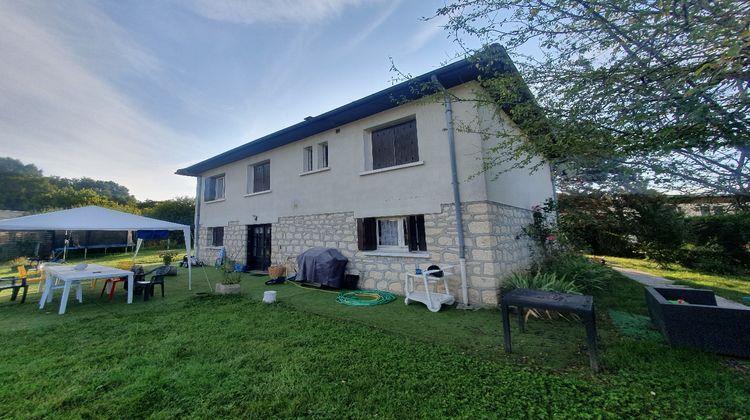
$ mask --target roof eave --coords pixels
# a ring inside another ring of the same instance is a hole
[[[239,146],[185,168],[179,169],[174,173],[185,176],[197,176],[216,168],[305,138],[398,106],[405,102],[428,96],[436,91],[429,88],[432,76],[436,76],[447,89],[476,80],[482,76],[487,76],[487,68],[491,68],[493,72],[516,72],[505,50],[500,46],[494,43],[481,53],[418,76],[314,117]],[[484,61],[485,57],[490,57],[489,61]]]

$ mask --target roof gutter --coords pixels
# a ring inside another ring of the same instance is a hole
[[[455,138],[455,133],[453,121],[452,102],[450,95],[434,74],[431,79],[434,84],[443,92],[446,123],[447,136],[449,148],[451,173],[451,180],[456,218],[456,225],[459,253],[459,257],[462,299],[461,304],[461,308],[470,308],[468,297],[468,291],[466,270],[465,247],[465,243],[461,201],[457,169]]]

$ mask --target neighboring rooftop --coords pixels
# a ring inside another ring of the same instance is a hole
[[[446,89],[483,77],[488,78],[498,74],[516,72],[505,50],[499,44],[492,44],[473,57],[461,60],[416,77],[335,109],[314,117],[307,117],[301,122],[250,142],[190,166],[176,171],[178,175],[196,176],[208,170],[270,150],[349,123],[398,106],[404,102],[421,98],[436,92],[436,86],[430,82],[434,75]]]

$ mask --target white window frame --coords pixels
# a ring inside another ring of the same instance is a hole
[[[376,231],[377,251],[389,251],[408,252],[408,245],[406,244],[405,229],[406,217],[389,217],[385,218],[376,218]],[[380,221],[393,221],[397,222],[398,230],[398,237],[399,245],[380,245]]]
[[[204,201],[206,202],[219,201],[225,199],[226,179],[225,173],[219,175],[211,176],[207,178],[207,183],[213,183],[214,196],[209,199],[205,199],[205,192],[204,195]],[[220,180],[221,182],[221,189],[217,188]],[[204,184],[204,188],[208,187]]]
[[[308,146],[303,148],[303,167],[302,172],[311,172],[314,168],[314,153],[313,146]]]
[[[329,144],[326,140],[326,142],[322,142],[317,145],[317,169],[323,169],[328,168],[330,164],[329,159],[330,158],[329,153]]]
[[[245,197],[250,196],[263,194],[271,192],[270,183],[270,166],[269,167],[269,188],[265,190],[259,191],[254,191],[254,177],[255,167],[259,165],[268,163],[270,165],[270,159],[267,159],[247,165],[247,179],[246,192]]]

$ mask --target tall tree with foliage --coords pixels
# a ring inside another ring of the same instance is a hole
[[[178,197],[171,199],[158,202],[153,202],[152,206],[143,210],[143,215],[158,219],[186,225],[194,226],[194,220],[195,200],[191,197]]]
[[[47,210],[76,207],[87,205],[96,205],[134,213],[140,213],[136,200],[129,192],[128,188],[111,181],[102,181],[89,178],[76,178],[72,179],[44,176],[43,172],[33,164],[25,164],[19,160],[8,157],[0,158],[0,209],[31,211]]]
[[[0,157],[0,175],[23,176],[42,176],[42,171],[33,164],[25,164],[20,160],[9,157]]]
[[[687,1],[619,0],[455,0],[435,14],[449,18],[446,27],[462,46],[476,37],[484,45],[498,41],[507,50],[547,118],[532,118],[528,106],[506,107],[517,103],[520,79],[509,74],[483,83],[492,100],[505,108],[524,130],[525,136],[503,133],[508,140],[487,163],[487,167],[526,165],[529,161],[518,156],[542,155],[583,182],[604,184],[620,180],[616,174],[644,176],[650,185],[672,190],[709,192],[750,197],[750,13],[750,0]]]

